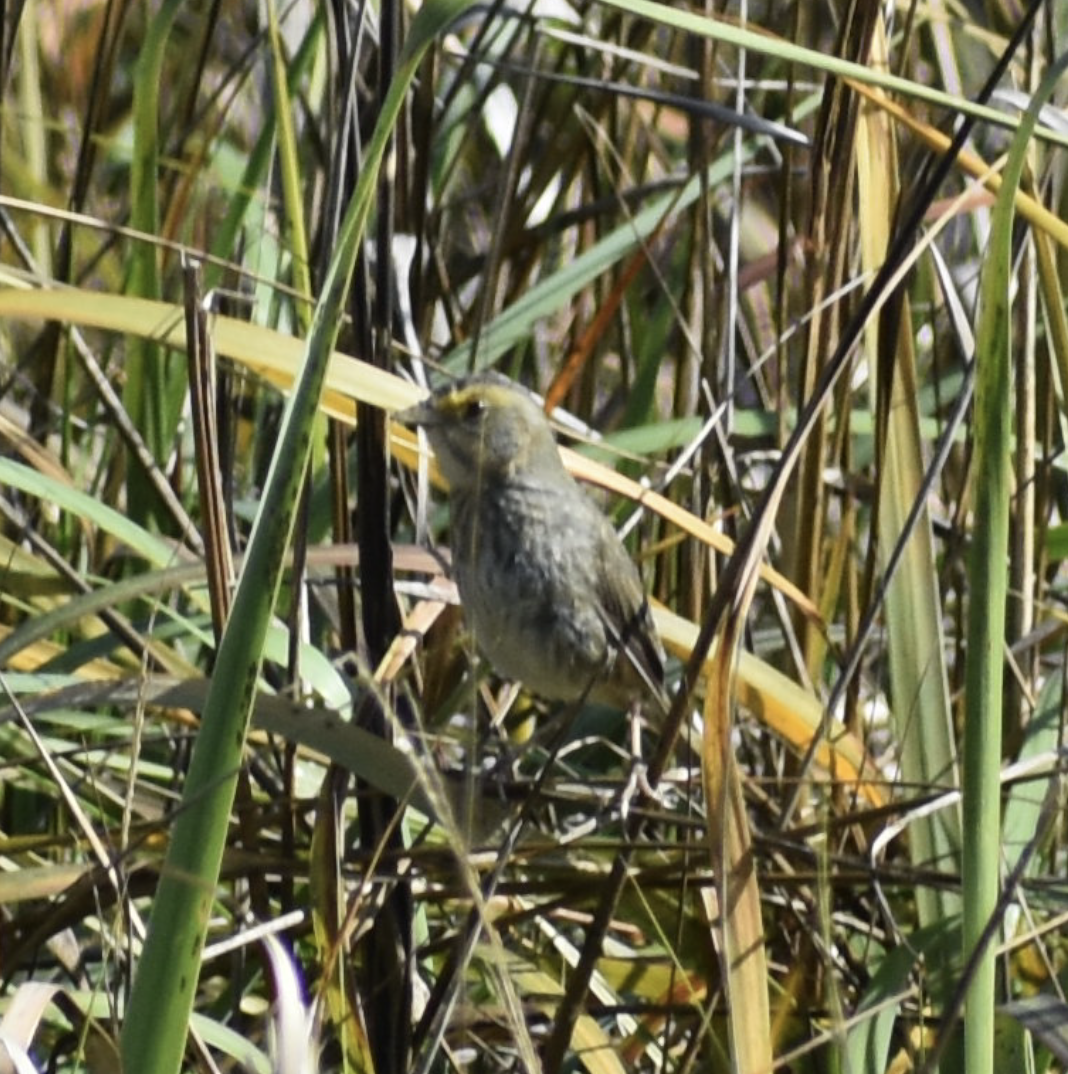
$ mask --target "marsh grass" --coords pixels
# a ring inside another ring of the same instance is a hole
[[[1054,4],[1019,12],[906,5],[888,22],[874,4],[741,5],[703,14],[636,0],[513,7],[438,0],[412,12],[341,5],[63,4],[28,1],[5,19],[0,144],[1,514],[0,1046],[46,1070],[290,1070],[586,1069],[596,1071],[963,1069],[1064,1069],[1063,605],[1066,493],[1062,461],[1068,338],[1063,306],[1065,136],[1061,85],[1025,142],[1019,181],[1000,172],[1026,107],[1068,41],[1068,17]],[[562,716],[499,688],[466,641],[440,556],[448,523],[411,438],[385,418],[445,376],[492,365],[541,392],[556,410],[575,472],[600,487],[644,567],[677,682],[692,673],[697,693],[675,716],[691,729],[673,749],[645,736],[657,798],[618,809],[631,760],[620,715],[591,709]]]

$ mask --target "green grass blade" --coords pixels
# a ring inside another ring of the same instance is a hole
[[[112,535],[115,539],[156,567],[166,567],[181,559],[188,559],[188,552],[177,552],[174,543],[156,537],[120,511],[68,484],[28,466],[9,459],[0,458],[0,485],[17,489],[58,507]]]
[[[292,274],[295,288],[301,297],[310,299],[312,292],[307,231],[304,218],[303,189],[294,123],[281,33],[275,3],[269,0],[267,10],[272,62],[272,79],[277,120],[278,150],[291,252]],[[298,301],[297,306],[298,321],[304,331],[308,329],[309,307]]]
[[[226,214],[213,233],[210,253],[220,261],[227,261],[239,246],[242,227],[254,232],[256,225],[250,217],[262,211],[262,203],[269,198],[269,192],[262,189],[274,154],[277,123],[274,111],[267,111],[262,118],[262,125],[238,183],[228,194]],[[286,82],[282,90],[276,89],[276,95],[291,100],[297,92],[302,80],[313,63],[321,19],[316,15],[316,33],[309,32],[285,72]],[[222,265],[210,260],[204,267],[204,289],[209,291],[221,285],[226,280]]]
[[[288,403],[266,488],[218,656],[183,795],[122,1030],[121,1043],[124,1069],[142,1074],[175,1074],[180,1069],[209,916],[212,908],[267,630],[278,590],[311,446],[311,437],[328,363],[336,338],[359,246],[373,207],[378,172],[408,88],[427,45],[471,0],[441,0],[423,7],[414,20],[398,71],[379,115],[314,314],[301,372]]]
[[[168,0],[152,19],[134,71],[134,148],[131,169],[131,227],[153,236],[159,233],[159,128],[162,69],[168,38],[182,4],[180,0]],[[158,463],[167,457],[180,411],[185,380],[179,380],[175,360],[153,343],[133,336],[127,343],[126,376],[123,398],[124,406]],[[151,300],[160,296],[159,249],[153,244],[141,242],[133,244],[129,264],[128,293]],[[134,517],[143,520],[148,514],[154,497],[141,471],[134,468],[129,477],[130,510]]]
[[[1012,233],[1015,195],[1038,114],[1068,64],[1068,53],[1050,68],[1024,116],[1014,138],[993,217],[990,244],[982,275],[977,356],[975,440],[976,523],[968,568],[970,596],[966,656],[963,809],[964,952],[967,957],[977,948],[997,904],[1001,848],[1000,779],[1008,539],[1011,495],[1012,387],[1011,335]],[[965,1005],[965,1056],[969,1074],[994,1074],[995,949],[990,944],[976,963]]]

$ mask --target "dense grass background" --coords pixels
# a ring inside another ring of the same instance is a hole
[[[730,4],[687,10],[638,1],[396,5],[28,2],[5,6],[0,51],[0,571],[0,1048],[42,1070],[422,1070],[754,1071],[1066,1070],[1063,722],[1068,487],[1064,467],[1068,334],[1064,308],[1066,97],[1054,62],[1068,47],[1068,9],[1058,4]],[[446,375],[494,365],[547,397],[581,476],[602,487],[654,593],[675,679],[697,691],[645,745],[659,796],[619,811],[630,745],[619,713],[552,713],[479,667],[439,556],[448,521],[408,435],[386,419]]]

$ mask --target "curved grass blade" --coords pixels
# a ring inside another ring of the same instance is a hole
[[[1011,147],[993,217],[990,242],[981,282],[977,361],[975,444],[976,524],[968,567],[970,604],[968,616],[963,785],[963,851],[964,953],[968,958],[984,938],[989,920],[997,907],[1001,847],[1000,784],[1008,543],[1012,470],[1012,367],[1011,344],[1012,231],[1016,196],[1029,143],[1039,114],[1068,65],[1068,52],[1050,67],[1022,120]],[[970,1074],[993,1074],[996,952],[990,945],[976,962],[965,1005],[965,1060]]]
[[[276,451],[231,612],[220,646],[200,733],[194,747],[187,780],[123,1026],[121,1041],[124,1069],[145,1074],[176,1074],[181,1065],[209,918],[213,903],[267,630],[278,591],[311,446],[311,435],[358,250],[372,211],[377,179],[388,141],[423,53],[434,37],[468,5],[471,0],[439,0],[423,6],[415,18],[395,77],[376,124],[312,321],[301,369],[286,409]]]

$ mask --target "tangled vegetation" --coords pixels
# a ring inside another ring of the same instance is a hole
[[[1054,2],[661,5],[650,0],[284,4],[30,0],[5,8],[0,53],[0,438],[0,1069],[162,1071],[840,1071],[1068,1070],[1063,793],[1068,322],[1064,307],[1068,8]],[[593,706],[562,712],[495,679],[469,643],[448,575],[446,503],[414,436],[388,419],[449,375],[495,367],[545,396],[574,472],[601,490],[653,593],[677,701],[663,734],[644,729],[642,793],[624,715]]]

